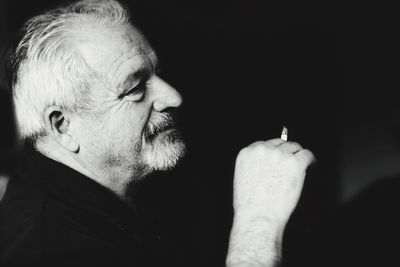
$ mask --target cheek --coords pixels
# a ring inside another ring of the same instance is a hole
[[[143,108],[137,107],[132,107],[133,103],[125,102],[121,107],[115,110],[110,110],[110,112],[104,121],[105,123],[104,134],[109,137],[120,141],[130,142],[130,140],[136,140],[142,137],[143,130],[146,125],[147,121],[147,112]]]

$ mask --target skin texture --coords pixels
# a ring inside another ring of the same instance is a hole
[[[154,170],[163,170],[173,167],[184,152],[184,145],[173,125],[168,111],[181,105],[182,99],[178,92],[155,74],[156,56],[142,35],[132,26],[82,25],[74,37],[74,44],[77,50],[94,72],[96,77],[93,82],[91,90],[89,108],[86,112],[72,113],[55,106],[49,106],[43,116],[48,134],[46,138],[37,144],[38,151],[78,171],[108,188],[123,200],[130,202],[130,186]],[[237,266],[259,266],[268,267],[277,266],[280,258],[282,238],[285,226],[298,201],[302,188],[307,168],[314,159],[313,154],[296,143],[279,139],[256,142],[241,150],[236,160],[234,183],[234,209],[235,213],[226,263],[228,267]]]
[[[58,107],[49,107],[46,111],[47,130],[51,133],[44,143],[38,145],[43,153],[77,170],[110,189],[123,199],[129,199],[129,186],[155,170],[163,170],[173,167],[183,154],[185,148],[177,130],[171,126],[171,120],[167,110],[179,107],[183,101],[180,94],[172,87],[155,74],[157,59],[155,54],[142,35],[131,25],[119,26],[89,25],[79,29],[76,35],[75,42],[78,51],[97,76],[92,86],[90,109],[86,112],[78,114],[66,112]],[[150,136],[151,129],[155,128],[160,130],[164,126],[168,126],[167,130],[157,132]]]
[[[226,266],[231,267],[235,266],[242,267],[250,266],[269,267],[278,266],[280,261],[282,240],[285,227],[299,199],[303,185],[307,167],[314,161],[314,155],[308,150],[301,147],[298,143],[285,141],[281,139],[272,139],[272,140],[256,142],[241,150],[236,161],[234,181],[234,220],[232,228]]]

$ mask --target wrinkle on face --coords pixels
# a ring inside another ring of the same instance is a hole
[[[142,60],[143,55],[138,53],[136,47],[132,47],[129,51],[125,53],[111,64],[109,69],[105,71],[104,75],[105,74],[109,83],[108,85],[110,89],[115,90],[121,90],[122,83],[124,79],[124,76],[126,76],[130,73],[132,73],[136,71],[140,68],[145,66],[143,58]]]
[[[151,119],[158,114],[153,108],[154,100],[169,96],[159,93],[162,88],[157,87],[155,71],[157,63],[157,58],[155,53],[140,34],[133,32],[129,33],[126,27],[115,29],[104,27],[98,28],[92,39],[87,44],[83,44],[80,48],[86,60],[91,67],[100,77],[99,83],[92,86],[92,93],[94,101],[92,111],[94,115],[82,119],[79,127],[82,131],[82,148],[87,166],[94,166],[92,171],[98,173],[98,177],[103,177],[104,183],[108,183],[108,179],[121,178],[111,183],[125,183],[135,177],[143,176],[143,169],[153,169],[168,165],[166,162],[173,158],[177,159],[181,152],[177,142],[167,142],[170,134],[164,133],[154,139],[154,143],[146,143],[144,136],[145,129]],[[121,93],[129,89],[136,84],[136,80],[149,83],[143,100],[137,101],[128,97],[121,97]],[[139,78],[132,75],[139,70],[148,71]],[[146,73],[150,76],[148,81]]]
[[[130,51],[126,53],[126,56],[118,59],[119,63],[117,64],[113,64],[110,68],[106,73],[110,82],[109,87],[115,89],[120,92],[127,88],[123,88],[126,82],[129,81],[128,76],[134,76],[134,74],[142,70],[150,74],[150,76],[154,74],[157,63],[156,53],[152,51],[147,54],[145,54],[138,52],[138,46],[133,46]]]
[[[131,74],[140,69],[148,69],[150,73],[153,73],[157,60],[155,53],[139,32],[135,31],[135,28],[130,25],[126,27],[112,28],[103,27],[96,29],[97,33],[91,36],[92,40],[88,40],[79,44],[79,48],[88,64],[101,78],[99,84],[93,86],[92,93],[94,112],[102,116],[111,111],[113,107],[122,104],[120,98],[121,94],[126,90],[130,89],[129,85],[125,84],[126,78]],[[132,87],[136,82],[131,82]],[[88,28],[93,31],[92,27]]]

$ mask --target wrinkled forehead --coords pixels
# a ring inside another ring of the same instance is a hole
[[[157,62],[157,58],[155,53],[142,33],[133,26],[129,25],[108,27],[95,25],[80,34],[87,34],[86,36],[80,39],[85,41],[78,42],[78,47],[86,61],[92,69],[101,74],[105,74],[111,78],[116,75],[120,68],[155,68]]]

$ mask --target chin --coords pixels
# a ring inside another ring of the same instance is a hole
[[[176,166],[179,161],[184,155],[186,151],[186,147],[182,138],[178,130],[174,129],[170,129],[157,135],[151,142],[146,143],[146,148],[144,152],[144,161],[146,166],[151,170],[158,171],[162,171],[169,170]]]

